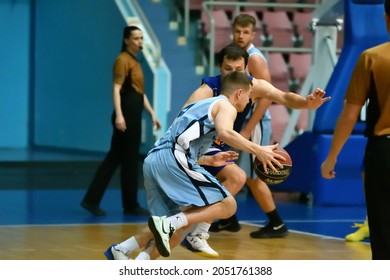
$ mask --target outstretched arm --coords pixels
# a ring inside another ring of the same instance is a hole
[[[331,97],[325,97],[324,99],[325,91],[318,88],[312,93],[305,98],[298,94],[291,92],[284,92],[278,89],[271,84],[264,80],[258,79],[253,79],[253,85],[252,98],[257,99],[263,97],[267,98],[274,102],[285,106],[294,109],[309,109],[313,110],[319,108],[322,104],[331,99]]]

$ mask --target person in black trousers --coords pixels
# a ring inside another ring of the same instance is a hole
[[[141,65],[136,57],[138,51],[142,50],[143,36],[141,29],[136,26],[129,26],[124,28],[123,37],[122,50],[115,61],[113,69],[113,96],[114,110],[112,117],[113,132],[112,136],[110,149],[97,171],[81,203],[81,206],[96,216],[103,216],[107,213],[100,208],[100,203],[110,181],[116,169],[120,166],[120,178],[123,210],[125,215],[149,215],[148,211],[140,207],[137,198],[139,163],[139,151],[141,139],[141,128],[142,112],[144,107],[150,113],[153,123],[156,129],[160,129],[161,125],[155,114],[144,91],[144,78]]]
[[[326,158],[321,167],[322,177],[332,180],[336,175],[335,168],[338,156],[351,133],[360,114],[362,107],[369,101],[367,108],[365,137],[367,137],[364,160],[364,191],[366,203],[369,234],[373,260],[390,260],[390,237],[388,227],[390,220],[390,97],[390,82],[388,76],[390,69],[390,41],[366,50],[361,54],[356,64],[345,96],[344,107],[338,119],[333,136],[331,147]],[[390,0],[385,0],[384,4],[386,28],[390,34]]]

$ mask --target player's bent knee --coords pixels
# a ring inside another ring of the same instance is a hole
[[[227,197],[221,201],[224,205],[223,209],[220,213],[221,215],[220,219],[225,219],[230,217],[235,213],[237,209],[237,205],[236,201],[233,196],[229,196]]]
[[[245,184],[246,180],[246,173],[240,168],[238,168],[234,175],[234,179],[237,185],[241,186],[241,187]]]
[[[232,195],[234,195],[239,192],[244,185],[246,181],[246,175],[244,171],[236,165],[229,165],[231,166],[226,166],[222,171],[217,174],[217,177],[222,184],[230,191]]]

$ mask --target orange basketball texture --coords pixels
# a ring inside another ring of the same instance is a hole
[[[266,174],[263,168],[263,164],[256,158],[255,157],[254,164],[254,170],[259,179],[263,181],[267,184],[269,185],[273,185],[281,183],[286,180],[289,175],[291,174],[292,170],[292,160],[290,156],[286,150],[279,146],[278,145],[274,152],[281,155],[286,159],[285,161],[279,160],[282,164],[284,168],[281,168],[275,165],[277,172],[272,171],[269,167],[268,170],[268,174]]]

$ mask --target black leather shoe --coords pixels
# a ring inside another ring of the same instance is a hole
[[[130,215],[145,216],[149,216],[150,214],[151,213],[147,210],[141,207],[138,207],[134,209],[127,209],[123,211],[124,215]]]
[[[93,214],[93,215],[98,216],[105,216],[106,214],[107,213],[103,210],[97,205],[93,205],[88,203],[89,202],[82,201],[81,204],[82,207]]]

